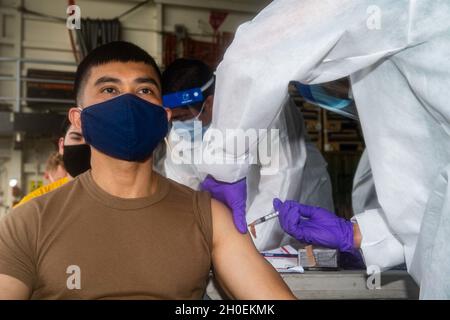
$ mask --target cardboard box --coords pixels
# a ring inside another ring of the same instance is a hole
[[[308,245],[303,248],[298,249],[298,259],[299,264],[305,269],[337,269],[339,261],[339,251],[335,249],[331,249],[318,247],[313,247],[312,245]]]

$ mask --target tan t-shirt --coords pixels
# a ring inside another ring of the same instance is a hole
[[[0,274],[6,274],[19,279],[32,289],[31,299],[200,299],[205,290],[211,265],[212,235],[211,201],[208,193],[194,191],[154,173],[157,180],[156,192],[148,198],[125,199],[112,196],[96,186],[89,171],[58,189],[19,206],[0,220]]]

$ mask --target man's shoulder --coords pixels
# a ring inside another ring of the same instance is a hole
[[[39,197],[48,193],[56,189],[69,182],[70,180],[69,178],[65,177],[56,181],[38,188],[28,194],[21,200],[17,206],[23,205],[25,203],[35,198]]]
[[[207,213],[211,211],[211,204],[212,198],[208,191],[195,190],[185,185],[179,183],[175,181],[168,178],[162,177],[166,180],[170,187],[169,195],[170,199],[175,199],[181,203],[190,203],[194,205],[194,209],[198,209],[203,212]]]
[[[186,205],[186,209],[191,208],[186,212],[192,212],[196,218],[207,239],[208,243],[212,244],[212,204],[213,200],[208,192],[204,191],[198,191],[165,177],[162,177],[170,187],[169,196],[168,200],[180,204]]]
[[[170,189],[178,194],[181,194],[190,197],[194,196],[197,193],[203,193],[203,191],[201,191],[195,190],[187,186],[177,182],[176,181],[166,177],[159,175],[161,179],[162,179],[169,185]]]
[[[38,202],[45,203],[49,201],[56,201],[59,199],[64,198],[70,193],[74,186],[79,184],[79,182],[78,178],[74,178],[74,179],[66,181],[65,183],[57,184],[52,186],[53,188],[46,193],[34,199],[34,200]]]

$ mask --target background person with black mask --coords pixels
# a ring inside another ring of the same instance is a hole
[[[25,196],[22,199],[16,206],[22,205],[34,198],[41,196],[62,186],[80,174],[90,169],[90,147],[85,142],[80,129],[78,129],[71,124],[68,118],[65,118],[61,127],[61,136],[58,140],[58,152],[62,157],[63,162],[67,175],[55,181],[36,189]]]

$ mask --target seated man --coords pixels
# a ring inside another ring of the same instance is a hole
[[[290,299],[295,298],[279,275],[256,250],[249,236],[240,234],[235,230],[229,210],[204,192],[197,192],[163,177],[152,170],[152,153],[156,146],[167,134],[170,111],[161,107],[160,72],[152,57],[135,45],[124,42],[113,42],[94,49],[77,68],[75,90],[78,107],[69,109],[69,119],[76,128],[81,129],[87,144],[91,146],[91,169],[57,189],[17,207],[0,221],[0,299],[17,299],[201,299],[205,291],[211,266],[218,281],[230,297],[240,299]]]

